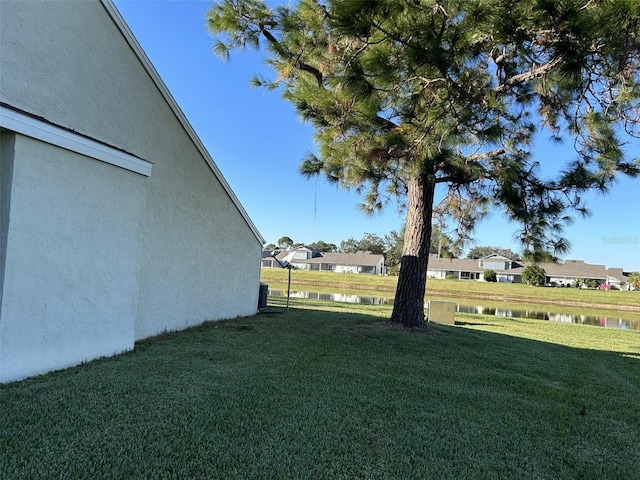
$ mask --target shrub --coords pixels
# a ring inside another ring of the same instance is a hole
[[[531,285],[544,285],[546,277],[546,273],[544,269],[538,265],[529,265],[523,269],[522,279],[524,283]]]
[[[487,282],[497,282],[497,275],[495,271],[490,269],[488,269],[484,271],[484,280]]]

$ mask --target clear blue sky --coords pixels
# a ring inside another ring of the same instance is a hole
[[[360,239],[366,233],[385,234],[402,226],[404,218],[395,205],[389,205],[383,213],[370,218],[363,215],[357,208],[360,198],[357,194],[339,189],[321,180],[307,180],[298,175],[298,166],[305,155],[314,150],[313,129],[299,120],[290,104],[281,99],[278,93],[251,89],[248,83],[253,73],[260,73],[271,78],[271,72],[259,52],[232,52],[231,62],[225,63],[212,53],[213,38],[207,33],[205,16],[212,2],[199,1],[116,0],[116,5],[153,64],[246,210],[268,243],[276,243],[281,236],[288,236],[298,243],[309,243],[320,240],[337,244],[350,237]],[[608,196],[589,195],[587,204],[594,215],[586,219],[577,218],[575,223],[565,230],[573,246],[566,258],[579,259],[609,267],[621,267],[628,271],[640,270],[640,179],[620,179]],[[517,226],[508,223],[500,212],[496,212],[475,231],[476,246],[489,245],[521,250],[512,238]],[[561,150],[545,143],[544,138],[535,154],[546,168],[564,158]],[[637,141],[631,148],[640,155],[640,146]]]

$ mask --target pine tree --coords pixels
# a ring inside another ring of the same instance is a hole
[[[522,226],[518,234],[528,260],[550,260],[570,248],[562,233],[573,212],[588,213],[580,195],[589,189],[607,190],[619,174],[638,176],[640,165],[625,158],[623,140],[638,135],[640,3],[635,0],[567,0],[563,1],[449,0],[305,0],[272,8],[262,0],[220,0],[208,13],[209,30],[219,37],[214,50],[225,58],[232,49],[263,48],[277,76],[273,81],[255,76],[254,85],[279,90],[284,98],[295,106],[301,118],[315,126],[318,154],[307,157],[299,169],[304,176],[322,175],[330,181],[363,193],[365,213],[378,211],[391,199],[398,198],[407,209],[405,236],[392,320],[410,327],[424,327],[424,297],[436,186],[447,191],[436,212],[450,216],[456,222],[458,239],[467,240],[475,225],[494,206],[502,206],[508,217]],[[534,135],[540,128],[576,146],[574,158],[566,161],[557,160],[557,174],[553,179],[541,175],[538,161],[531,156]]]

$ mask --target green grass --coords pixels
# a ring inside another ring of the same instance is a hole
[[[486,479],[638,479],[640,470],[640,409],[640,333],[527,320],[512,320],[460,314],[461,327],[430,325],[427,333],[409,331],[387,325],[389,307],[363,306],[294,300],[290,314],[263,315],[214,323],[139,343],[134,352],[0,387],[0,479],[31,478],[249,478]],[[282,299],[270,298],[271,309],[281,311]]]
[[[548,303],[589,308],[598,307],[616,310],[640,312],[640,291],[617,291],[583,290],[575,288],[554,288],[536,287],[520,284],[494,283],[466,281],[427,279],[427,297],[480,298],[486,300],[503,301],[534,304]],[[295,270],[292,273],[292,289],[327,292],[356,293],[391,298],[394,294],[398,277],[374,275],[360,275],[326,272]],[[287,284],[287,270],[264,267],[261,271],[261,280],[276,288]]]

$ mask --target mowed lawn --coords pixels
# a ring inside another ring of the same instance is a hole
[[[640,332],[460,314],[458,327],[430,325],[427,332],[412,332],[386,324],[390,308],[294,300],[289,314],[282,313],[282,299],[270,298],[271,314],[213,323],[139,343],[133,352],[0,387],[0,479],[132,478],[307,479],[640,479]]]

